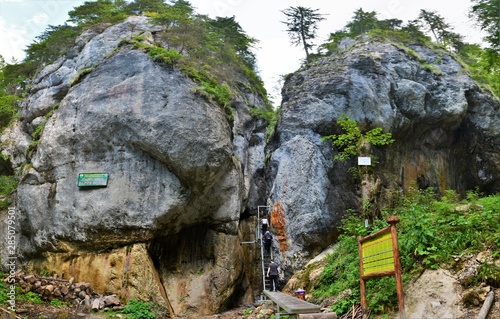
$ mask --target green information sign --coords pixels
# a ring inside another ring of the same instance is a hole
[[[109,174],[107,173],[79,173],[78,178],[78,187],[92,187],[101,186],[106,187],[108,182],[108,178]]]

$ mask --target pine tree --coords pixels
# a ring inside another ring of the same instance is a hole
[[[430,11],[421,9],[417,21],[419,23],[425,28],[432,33],[437,43],[443,45],[447,40],[447,35],[454,34],[450,30],[452,29],[450,25],[445,22],[444,18],[434,11]]]
[[[370,12],[366,12],[361,8],[354,12],[353,19],[346,26],[351,36],[355,36],[360,35],[370,30],[376,29],[378,21],[376,17],[377,13],[374,11]]]
[[[318,9],[312,9],[299,6],[297,7],[290,7],[282,11],[287,16],[287,21],[282,21],[287,27],[287,31],[290,37],[292,43],[296,46],[302,45],[306,54],[306,60],[309,61],[309,51],[314,45],[309,41],[316,38],[317,24],[324,19],[322,14],[317,13]]]

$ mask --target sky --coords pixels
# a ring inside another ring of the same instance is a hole
[[[284,22],[285,16],[281,11],[291,6],[300,6],[316,9],[324,16],[325,20],[320,22],[315,44],[324,43],[330,33],[341,29],[352,19],[354,11],[361,8],[365,11],[376,11],[378,20],[396,18],[406,21],[415,19],[421,9],[435,11],[454,27],[454,31],[464,36],[467,43],[480,43],[484,35],[467,16],[472,4],[471,0],[274,0],[188,0],[199,14],[205,14],[213,18],[234,16],[248,36],[255,38],[259,41],[255,48],[259,73],[274,103],[279,103],[278,93],[281,77],[298,69],[305,56],[302,48],[291,45]],[[8,63],[14,58],[19,61],[24,58],[24,49],[50,25],[61,25],[68,19],[67,13],[77,6],[83,4],[85,0],[0,0],[0,53]]]

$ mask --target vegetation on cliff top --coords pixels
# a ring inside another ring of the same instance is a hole
[[[422,9],[418,17],[404,24],[402,20],[396,19],[389,19],[379,20],[375,11],[367,12],[360,8],[355,11],[351,21],[346,24],[343,29],[331,33],[328,40],[319,46],[317,53],[308,55],[307,62],[313,62],[321,57],[331,55],[337,52],[342,39],[349,38],[357,38],[363,36],[367,36],[380,41],[388,41],[402,48],[410,54],[415,52],[409,47],[416,45],[421,45],[445,52],[453,56],[462,63],[471,76],[478,84],[492,92],[495,97],[500,98],[500,57],[498,33],[498,25],[491,21],[498,21],[498,0],[475,0],[478,4],[472,7],[470,14],[484,30],[488,31],[490,35],[485,40],[492,46],[488,48],[482,48],[477,44],[466,43],[462,35],[454,32],[452,26],[445,21],[438,13]],[[428,69],[433,67],[421,61]]]
[[[43,68],[63,56],[72,49],[78,36],[87,30],[102,32],[107,26],[121,22],[129,16],[141,14],[151,17],[152,21],[165,27],[165,31],[156,34],[162,40],[148,46],[136,47],[145,51],[156,61],[171,65],[175,64],[188,76],[199,83],[197,92],[229,111],[231,116],[231,101],[237,94],[245,99],[249,93],[261,97],[267,109],[272,110],[264,85],[256,71],[256,60],[252,48],[258,41],[248,36],[234,18],[218,17],[214,19],[196,13],[188,1],[180,0],[173,0],[167,3],[163,0],[98,0],[86,2],[68,13],[69,19],[62,25],[54,26],[50,25],[26,50],[26,58],[21,62],[6,66],[2,58],[0,66],[0,106],[9,106],[0,110],[2,118],[7,118],[0,123],[5,127],[19,106],[19,100],[26,96],[27,79],[32,77]]]

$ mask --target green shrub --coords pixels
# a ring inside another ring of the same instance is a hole
[[[4,198],[0,199],[0,209],[7,209],[10,205],[11,202],[10,195],[17,187],[18,183],[18,181],[16,177],[12,175],[0,175],[0,194]]]
[[[17,113],[18,109],[18,104],[23,100],[19,97],[14,95],[6,95],[2,97],[0,93],[0,127],[2,128],[7,126],[15,117]]]
[[[183,56],[177,51],[172,49],[168,50],[162,47],[154,46],[150,46],[145,49],[154,62],[155,61],[163,63],[170,65],[173,65],[183,58]]]
[[[0,175],[0,195],[4,195],[4,196],[8,195],[14,190],[17,188],[17,184],[18,182],[16,177],[14,176],[10,176]]]
[[[56,298],[55,298],[51,300],[50,305],[60,308],[64,308],[68,305],[67,304],[60,300]]]
[[[155,308],[153,302],[145,302],[134,300],[130,300],[121,312],[127,315],[127,319],[155,319],[156,315],[151,309]]]
[[[31,303],[40,304],[44,303],[42,299],[39,296],[39,295],[31,291],[30,291],[26,293],[19,293],[21,292],[16,293],[16,295],[17,299],[29,302]]]

